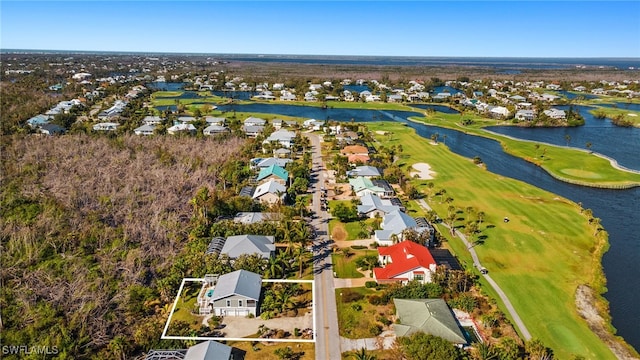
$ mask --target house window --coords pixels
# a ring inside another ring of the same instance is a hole
[[[226,305],[227,307],[231,307],[231,300],[226,300]]]
[[[414,274],[414,280],[423,281],[424,279],[424,274]]]
[[[243,307],[243,303],[242,300],[238,300],[238,307]]]
[[[250,307],[255,307],[256,305],[256,301],[254,300],[247,300],[247,306]]]

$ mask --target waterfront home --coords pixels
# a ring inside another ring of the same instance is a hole
[[[262,203],[270,204],[274,204],[280,202],[284,202],[286,195],[286,187],[278,182],[272,180],[261,184],[257,187],[253,193],[252,198]]]
[[[177,119],[177,121],[184,124],[189,123],[190,123],[196,120],[196,118],[192,116],[179,116]]]
[[[207,296],[207,304],[212,309],[214,314],[218,316],[246,316],[250,314],[254,316],[259,315],[259,303],[262,285],[261,276],[258,274],[244,270],[238,270],[220,276],[210,294],[212,296]]]
[[[154,133],[154,131],[156,126],[154,125],[146,124],[133,130],[136,135],[146,135],[144,136],[153,135]]]
[[[326,122],[314,119],[308,119],[303,122],[303,127],[312,129],[313,130],[320,130],[325,123]]]
[[[494,106],[496,107],[491,107],[489,110],[491,117],[501,119],[506,119],[510,114],[509,110],[505,107],[499,106]]]
[[[394,325],[394,330],[397,337],[405,337],[417,332],[421,332],[442,338],[452,343],[460,345],[467,344],[467,341],[461,330],[458,322],[453,315],[451,310],[443,299],[394,299],[393,300],[399,322]]]
[[[555,108],[550,108],[552,109],[544,110],[543,113],[550,118],[558,120],[562,120],[566,119],[566,114],[564,110],[557,109]]]
[[[422,283],[431,283],[432,275],[436,270],[436,263],[428,248],[412,241],[403,241],[390,246],[381,246],[377,248],[378,252],[378,261],[381,266],[373,269],[374,278],[379,283],[385,283],[400,282],[405,284],[410,281],[418,281]]]
[[[263,258],[267,259],[271,257],[275,254],[275,249],[276,249],[273,236],[254,235],[238,235],[227,237],[219,253],[227,255],[232,259],[235,259],[245,254],[249,255],[256,254]]]
[[[93,130],[96,131],[115,131],[119,125],[118,123],[108,122],[103,122],[105,123],[100,123],[93,125]]]
[[[280,101],[295,101],[297,100],[296,96],[292,93],[288,91],[283,90],[280,94]]]
[[[289,174],[287,170],[275,164],[271,165],[271,166],[261,169],[256,179],[257,182],[275,181],[283,185],[287,184]]]
[[[535,111],[531,110],[518,110],[515,115],[515,119],[522,121],[531,121],[535,119]]]
[[[584,92],[588,89],[586,87],[582,86],[578,86],[572,89],[575,91],[580,92]]]

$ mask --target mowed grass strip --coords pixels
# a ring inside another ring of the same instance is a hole
[[[524,159],[541,167],[552,175],[564,180],[588,186],[605,187],[624,187],[633,185],[640,186],[640,174],[617,169],[611,165],[610,161],[585,150],[542,144],[536,146],[536,142],[513,139],[507,137],[482,130],[483,126],[502,125],[499,121],[479,118],[474,115],[456,115],[436,113],[436,115],[423,118],[413,118],[413,121],[441,126],[461,131],[471,134],[493,139],[501,143],[505,152]],[[469,126],[460,125],[461,117],[472,119],[475,123]]]
[[[480,228],[486,238],[483,244],[474,246],[482,262],[489,270],[491,275],[506,293],[531,333],[553,349],[558,358],[570,358],[574,353],[593,359],[613,359],[613,355],[602,341],[589,329],[587,324],[577,313],[574,301],[575,290],[579,284],[597,284],[602,278],[600,255],[596,250],[602,248],[603,238],[596,239],[585,215],[581,213],[577,205],[570,201],[522,182],[491,173],[473,164],[471,160],[452,153],[443,145],[431,145],[429,140],[416,135],[411,128],[392,123],[369,124],[370,130],[393,131],[393,137],[375,136],[385,146],[402,144],[404,153],[410,156],[409,160],[401,163],[405,170],[415,162],[427,162],[438,175],[432,181],[435,185],[432,195],[440,189],[446,189],[446,195],[454,199],[451,205],[463,210],[467,207],[473,207],[486,214]],[[441,196],[432,196],[428,202],[442,217],[446,216],[449,204],[441,201]],[[428,192],[423,181],[413,181],[423,194]],[[504,217],[511,219],[508,223],[503,222]],[[465,221],[459,221],[454,225],[461,225]]]

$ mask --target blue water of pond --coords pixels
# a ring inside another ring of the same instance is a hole
[[[146,84],[146,88],[147,87],[153,90],[160,91],[175,91],[182,90],[187,83],[179,82],[151,82]]]
[[[574,92],[563,90],[559,90],[561,91],[557,91],[559,95],[566,97],[568,100],[572,100],[580,97],[586,100],[599,98],[598,97],[598,96],[592,94],[588,94],[579,92]]]

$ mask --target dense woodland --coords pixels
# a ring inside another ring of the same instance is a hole
[[[59,137],[46,137],[14,135],[3,139],[0,196],[1,285],[2,344],[36,344],[59,348],[59,358],[125,358],[158,345],[170,295],[175,297],[176,284],[166,281],[159,290],[158,279],[178,278],[188,273],[192,267],[179,255],[186,252],[197,209],[192,200],[205,187],[211,198],[224,198],[229,204],[218,208],[231,214],[253,205],[236,200],[232,186],[243,172],[237,169],[245,140],[236,138],[223,140],[167,137],[141,138],[134,136],[111,138],[78,134]]]

